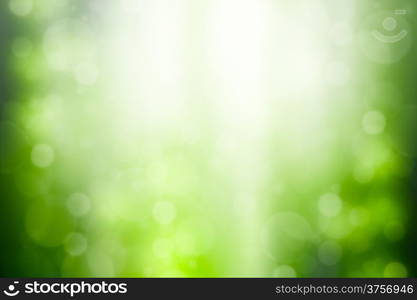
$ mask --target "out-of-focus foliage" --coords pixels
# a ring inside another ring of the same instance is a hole
[[[334,276],[355,277],[380,276],[393,277],[416,276],[416,171],[417,109],[415,83],[417,64],[415,5],[414,1],[236,0],[124,0],[120,1],[9,0],[0,2],[0,225],[2,229],[0,255],[0,275],[7,276],[271,276],[289,277]]]

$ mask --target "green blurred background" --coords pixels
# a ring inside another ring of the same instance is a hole
[[[416,276],[417,259],[416,220],[417,91],[416,2],[411,0],[393,1],[348,0],[51,0],[3,0],[0,4],[0,276],[22,276],[247,277],[405,277]]]

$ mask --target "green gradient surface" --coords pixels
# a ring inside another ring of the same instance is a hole
[[[417,110],[415,80],[417,74],[416,9],[414,1],[224,0],[126,0],[122,1],[13,0],[0,2],[0,222],[1,229],[0,276],[173,277],[416,277],[416,139]]]

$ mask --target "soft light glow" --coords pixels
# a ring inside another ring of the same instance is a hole
[[[413,273],[410,263],[414,258],[399,258],[402,240],[412,235],[409,222],[414,217],[409,208],[412,196],[405,187],[414,180],[416,107],[413,87],[408,79],[412,70],[405,62],[412,50],[413,32],[406,16],[397,17],[390,11],[377,11],[368,1],[256,0],[196,0],[52,1],[10,0],[5,21],[11,29],[5,40],[4,54],[8,59],[3,75],[4,99],[0,99],[0,187],[5,189],[5,206],[5,222],[24,220],[24,232],[12,226],[5,253],[20,253],[10,265],[25,266],[29,275],[88,276],[285,276],[406,276]],[[382,43],[375,31],[385,35],[406,34],[399,43]]]

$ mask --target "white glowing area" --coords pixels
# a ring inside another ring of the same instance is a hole
[[[107,41],[111,64],[112,84],[108,90],[108,108],[114,112],[114,140],[118,140],[117,155],[128,157],[140,164],[148,165],[156,189],[163,189],[170,185],[169,180],[182,175],[171,162],[164,162],[167,150],[177,146],[185,153],[193,149],[203,151],[207,166],[194,176],[182,178],[184,186],[214,186],[228,192],[207,194],[196,203],[197,207],[212,207],[198,217],[214,231],[218,242],[240,248],[233,256],[234,264],[243,266],[235,272],[242,274],[262,274],[265,251],[259,251],[260,237],[269,218],[262,192],[271,173],[270,161],[272,144],[277,150],[273,161],[305,159],[306,154],[320,150],[322,156],[332,149],[324,149],[325,142],[320,140],[320,131],[324,128],[323,117],[330,112],[326,108],[327,86],[333,82],[341,86],[346,83],[346,73],[339,58],[332,58],[333,41],[329,39],[328,32],[335,22],[325,6],[316,1],[293,1],[277,6],[271,1],[247,0],[220,0],[204,2],[181,0],[124,1],[109,8],[111,37]],[[190,203],[173,200],[171,209],[179,213]],[[159,253],[162,242],[150,247]],[[195,235],[192,244],[197,247],[199,236]],[[306,221],[298,214],[292,220]],[[314,172],[314,164],[306,167]],[[227,226],[228,232],[218,231]],[[283,164],[282,173],[288,167]],[[291,248],[291,237],[287,246]],[[243,265],[241,261],[252,261]],[[286,146],[276,148],[280,143]],[[286,199],[276,200],[285,203]],[[164,240],[164,245],[171,242]]]

